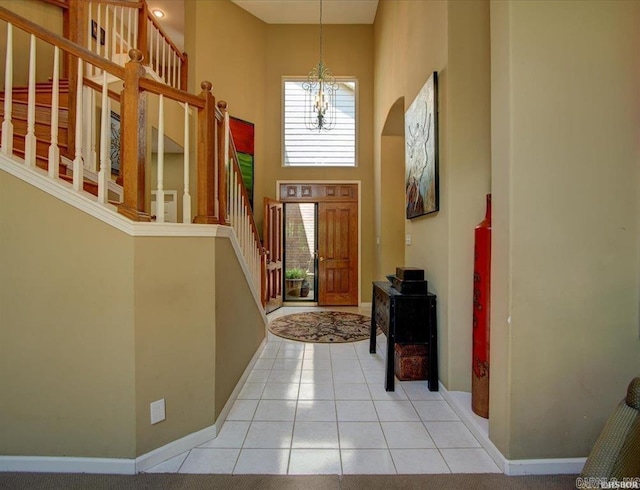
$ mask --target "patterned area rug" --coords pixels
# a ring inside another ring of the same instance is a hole
[[[328,343],[337,343],[352,342],[369,339],[370,335],[371,321],[370,317],[352,313],[329,311],[320,311],[291,314],[275,319],[269,323],[269,329],[274,335],[288,339],[305,342]]]

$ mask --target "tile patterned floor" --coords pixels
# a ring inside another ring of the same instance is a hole
[[[148,472],[251,474],[400,474],[500,472],[497,466],[439,393],[427,391],[426,381],[396,382],[395,392],[385,392],[383,385],[385,362],[384,357],[386,337],[378,336],[377,354],[369,354],[368,341],[342,344],[307,344],[290,341],[269,334],[268,341],[231,410],[218,437],[192,450],[152,468]],[[293,308],[283,308],[269,318],[292,312]]]

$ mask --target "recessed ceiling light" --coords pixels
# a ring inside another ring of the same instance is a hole
[[[165,14],[162,10],[158,9],[155,9],[151,12],[153,13],[155,17],[159,18],[163,18],[165,15]]]

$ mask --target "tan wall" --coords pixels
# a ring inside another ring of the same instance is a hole
[[[640,60],[632,47],[640,44],[640,5],[636,2],[586,1],[582,2],[516,2],[492,4],[493,119],[493,190],[497,211],[494,226],[494,300],[492,304],[492,345],[501,351],[499,357],[492,357],[492,372],[500,374],[492,382],[492,403],[496,400],[500,417],[491,416],[490,435],[509,459],[586,456],[612,409],[624,395],[629,380],[640,373],[639,309],[639,175],[637,137],[640,131],[637,109],[640,105]]]
[[[216,357],[215,307],[216,303],[216,267],[215,260],[217,241],[213,238],[165,237],[137,237],[135,241],[135,315],[136,421],[137,455],[140,455],[186,435],[214,424]],[[166,404],[166,420],[154,425],[150,424],[150,402],[165,398]]]
[[[216,372],[215,387],[215,418],[219,415],[233,390],[265,336],[265,324],[256,303],[252,299],[251,293],[229,239],[220,239],[217,244],[215,257],[216,271],[215,283],[216,291],[216,330],[215,335],[216,343],[215,368]]]
[[[472,286],[473,268],[473,229],[484,215],[484,200],[490,183],[489,54],[489,2],[383,1],[379,5],[375,23],[375,82],[374,149],[381,179],[392,172],[400,173],[404,183],[404,165],[396,165],[395,159],[386,157],[385,124],[394,104],[403,96],[405,109],[409,106],[432,72],[437,71],[439,78],[439,146],[440,212],[405,222],[404,233],[411,235],[412,244],[405,248],[405,265],[425,268],[430,290],[438,295],[438,309],[440,377],[449,390],[470,391]],[[386,178],[380,185],[384,206],[380,206],[380,223],[388,221],[404,210],[404,192],[387,199]]]
[[[0,170],[0,379],[0,455],[26,455],[131,458],[136,455],[135,409],[133,270],[134,252],[132,239]]]
[[[376,280],[386,280],[385,275],[394,274],[396,267],[404,265],[405,261],[405,244],[404,240],[405,212],[404,207],[397,204],[404,201],[404,168],[405,142],[404,135],[389,135],[383,134],[380,141],[381,169],[380,187],[382,191],[376,196],[380,202],[380,218],[381,222],[379,230],[376,234],[380,241],[376,255],[379,263],[379,268],[376,274]],[[404,120],[404,112],[402,112],[402,123]]]

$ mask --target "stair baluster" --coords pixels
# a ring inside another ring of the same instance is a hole
[[[4,118],[2,124],[2,131],[1,148],[4,154],[11,155],[13,151],[13,137],[12,110],[13,75],[13,25],[8,22],[7,27],[6,58],[5,61],[5,89],[4,112]]]
[[[34,167],[36,164],[36,147],[35,124],[35,88],[36,66],[36,39],[33,33],[30,37],[29,79],[28,92],[27,130],[25,138],[25,161],[26,165]]]
[[[83,79],[82,75],[83,71],[83,62],[81,58],[78,58],[77,74],[76,96],[75,141],[75,157],[73,161],[73,188],[79,192],[83,190],[84,166],[82,156],[82,149],[83,127],[81,114],[83,114],[83,99],[82,95],[83,89]]]
[[[190,174],[189,170],[190,160],[190,142],[189,119],[189,104],[185,102],[184,107],[184,165],[183,163],[184,175],[183,210],[183,223],[191,223],[191,197],[189,191],[189,185]]]
[[[100,167],[98,175],[98,201],[104,204],[108,203],[108,187],[111,169],[111,163],[109,154],[111,142],[111,134],[109,122],[110,116],[110,107],[108,97],[108,91],[107,74],[105,70],[103,73],[101,103],[101,128],[100,145]]]
[[[156,203],[156,222],[164,223],[165,213],[164,175],[164,97],[161,93],[159,96],[158,121],[157,168],[157,180]]]
[[[60,152],[58,144],[58,130],[59,108],[59,48],[54,46],[53,76],[51,118],[51,140],[48,155],[48,174],[50,178],[57,179],[59,175],[60,156]]]

